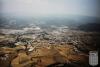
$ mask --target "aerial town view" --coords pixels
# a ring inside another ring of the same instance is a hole
[[[0,6],[1,4],[0,11],[0,67],[90,67],[89,62],[89,52],[92,51],[97,51],[99,50],[100,40],[100,17],[98,11],[99,13],[100,9],[99,10],[98,6],[100,2],[99,0],[0,0]]]

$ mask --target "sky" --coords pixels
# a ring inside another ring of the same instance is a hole
[[[13,15],[16,16],[37,16],[52,15],[71,15],[69,14],[74,15],[80,15],[89,16],[100,17],[99,14],[100,10],[99,5],[100,7],[99,3],[100,5],[100,0],[0,0],[0,13]]]

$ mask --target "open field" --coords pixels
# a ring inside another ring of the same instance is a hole
[[[0,63],[1,67],[67,67],[65,66],[72,67],[80,67],[81,64],[81,67],[88,67],[88,52],[91,50],[99,50],[95,48],[97,48],[99,43],[100,43],[98,40],[100,40],[99,33],[95,32],[85,32],[81,31],[69,30],[69,31],[61,33],[56,35],[55,36],[53,32],[47,33],[49,32],[46,32],[38,33],[37,37],[34,39],[32,36],[36,34],[24,34],[20,35],[8,34],[0,34]]]

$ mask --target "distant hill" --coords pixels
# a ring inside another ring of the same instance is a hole
[[[100,23],[88,23],[86,24],[85,24],[78,26],[79,31],[80,30],[86,31],[89,32],[87,31],[96,32],[100,32]]]
[[[67,26],[70,28],[74,28],[77,27],[81,30],[83,30],[90,29],[93,25],[93,28],[100,25],[98,25],[100,22],[100,18],[94,17],[85,16],[75,15],[68,15],[66,16],[50,16],[36,17],[8,17],[10,16],[5,17],[7,16],[3,17],[4,16],[0,17],[0,28],[5,28],[10,29],[8,28],[13,29],[18,29],[26,27],[28,27],[36,25],[42,28],[49,28],[53,25],[54,26],[64,26],[62,25]],[[98,29],[99,28],[95,28],[99,30],[100,28]],[[85,25],[85,29],[84,28]],[[92,28],[91,30],[93,30]]]

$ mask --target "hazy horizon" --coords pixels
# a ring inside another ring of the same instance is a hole
[[[87,16],[100,17],[99,14],[100,11],[99,6],[100,1],[98,0],[0,0],[1,5],[0,10],[1,10],[0,13],[3,15],[7,14],[13,16],[30,16],[28,17],[35,16],[42,16],[57,15],[80,15]]]

